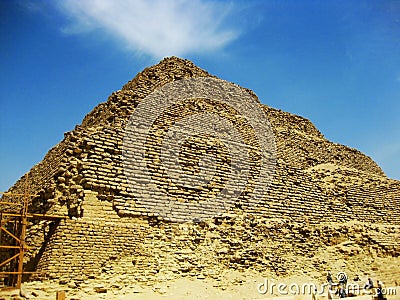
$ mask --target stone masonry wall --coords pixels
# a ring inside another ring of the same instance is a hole
[[[129,282],[147,282],[171,279],[185,276],[221,278],[227,269],[242,271],[250,268],[262,274],[267,271],[280,276],[290,275],[313,269],[322,272],[344,257],[350,258],[359,255],[398,256],[400,248],[400,227],[392,225],[382,226],[366,223],[340,223],[322,222],[315,225],[309,224],[301,218],[272,218],[268,216],[256,216],[237,209],[201,223],[178,223],[162,222],[154,218],[120,218],[108,202],[101,204],[94,193],[88,192],[85,200],[93,214],[76,220],[67,220],[59,225],[49,241],[37,268],[40,272],[34,278],[47,278],[80,281],[89,278],[98,278],[105,275],[112,279],[114,274],[125,274]],[[326,251],[333,251],[329,262],[322,254]]]
[[[40,221],[29,224],[27,240],[32,249],[26,257],[27,268],[38,271],[37,277],[49,277],[86,278],[104,273],[127,272],[135,278],[151,279],[160,274],[167,276],[199,275],[216,276],[225,268],[241,269],[250,267],[260,271],[267,269],[282,275],[299,268],[295,260],[286,254],[290,250],[298,257],[318,254],[319,249],[349,240],[356,241],[360,251],[371,251],[371,245],[379,245],[374,251],[384,255],[395,255],[399,254],[400,198],[400,181],[388,179],[373,160],[356,150],[327,141],[309,120],[262,105],[272,127],[277,147],[277,161],[275,173],[266,195],[257,205],[249,205],[259,169],[258,145],[249,124],[231,108],[217,105],[212,100],[192,99],[175,106],[161,116],[153,126],[148,137],[146,156],[155,186],[167,193],[175,201],[201,201],[209,199],[223,189],[229,161],[225,148],[215,139],[205,136],[192,137],[181,147],[180,162],[186,172],[195,172],[198,167],[198,157],[208,151],[212,152],[217,161],[216,176],[211,183],[198,189],[182,189],[169,181],[160,163],[160,143],[168,126],[197,110],[217,114],[230,121],[243,136],[249,147],[250,173],[249,183],[239,199],[228,210],[197,223],[175,223],[173,218],[163,218],[155,211],[150,211],[138,203],[124,174],[122,158],[124,130],[130,116],[140,101],[156,88],[166,83],[183,78],[211,75],[185,60],[170,58],[164,60],[158,65],[145,70],[85,117],[82,124],[66,135],[61,143],[49,151],[44,160],[30,171],[31,190],[40,194],[32,201],[31,212],[68,215],[68,219],[59,223]],[[141,192],[153,200],[156,208],[158,199],[153,197],[146,186],[140,186]],[[21,178],[10,191],[21,191],[24,183]]]

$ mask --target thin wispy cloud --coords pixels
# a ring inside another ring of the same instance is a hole
[[[238,36],[238,31],[233,28],[229,21],[234,6],[228,3],[193,0],[156,0],[152,1],[140,0],[132,0],[128,1],[120,0],[67,0],[58,4],[58,8],[70,18],[70,23],[62,30],[66,33],[73,34],[82,34],[97,30],[105,31],[112,36],[121,40],[130,49],[136,52],[145,53],[157,58],[170,55],[182,55],[190,53],[201,53],[221,49]]]

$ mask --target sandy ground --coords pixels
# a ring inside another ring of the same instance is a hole
[[[56,292],[62,290],[66,291],[66,299],[71,300],[85,300],[106,299],[115,300],[142,299],[146,300],[151,299],[271,299],[275,298],[285,300],[312,300],[312,296],[307,292],[304,294],[292,295],[286,287],[287,295],[278,293],[276,285],[271,291],[272,284],[284,283],[288,285],[296,283],[301,287],[302,283],[312,282],[316,283],[317,287],[320,287],[319,283],[305,277],[292,277],[279,280],[268,279],[268,290],[264,295],[258,291],[259,288],[265,289],[265,278],[258,276],[245,276],[236,272],[231,272],[225,276],[225,280],[229,281],[228,287],[221,287],[221,282],[207,278],[203,279],[189,278],[182,278],[165,282],[146,285],[118,286],[104,288],[106,285],[95,281],[82,283],[79,287],[71,287],[50,281],[25,283],[22,290],[26,297],[30,299],[52,300],[56,299]],[[21,299],[19,290],[10,290],[0,292],[0,299]],[[397,286],[396,295],[387,296],[388,300],[400,300],[400,287]],[[366,300],[372,299],[371,295],[367,295],[351,299]],[[317,300],[322,300],[327,299],[327,294],[323,293],[322,295],[316,294]]]
[[[346,271],[349,278],[348,284],[353,283],[354,275],[359,275],[361,280],[358,284],[363,287],[368,277],[372,278],[375,283],[379,280],[383,281],[386,288],[397,286],[394,295],[387,295],[388,300],[400,300],[400,257],[370,257],[362,253],[345,259],[336,252],[336,247],[329,247],[322,250],[312,259],[297,260],[302,269],[301,273],[278,279],[269,273],[260,274],[248,269],[244,271],[228,270],[222,271],[220,276],[214,278],[207,276],[186,276],[175,278],[169,278],[161,274],[151,281],[139,282],[136,277],[125,274],[101,274],[98,278],[78,281],[53,280],[27,282],[23,284],[22,293],[28,299],[55,300],[57,291],[65,291],[67,300],[87,300],[104,299],[117,300],[140,299],[251,299],[271,299],[275,297],[284,300],[313,300],[312,296],[308,289],[305,294],[301,292],[294,296],[289,289],[290,285],[295,284],[301,289],[302,285],[314,283],[319,293],[322,289],[321,285],[327,282],[325,271],[319,271],[310,267],[314,258],[318,261],[331,260],[330,267],[333,275],[340,271]],[[0,291],[0,300],[21,299],[19,290]],[[317,296],[315,300],[327,300],[327,292]],[[372,296],[368,295],[363,297],[351,298],[359,300],[372,300]],[[265,289],[266,279],[269,287],[265,293],[260,293],[258,289]],[[280,293],[277,287],[281,283],[287,285]],[[337,257],[336,261],[331,259]],[[275,284],[274,289],[271,284]]]

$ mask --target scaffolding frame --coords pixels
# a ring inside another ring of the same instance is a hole
[[[26,243],[26,232],[28,223],[30,219],[43,220],[59,220],[68,218],[64,216],[29,213],[29,207],[31,203],[31,198],[39,196],[36,194],[30,194],[29,187],[28,174],[25,174],[25,180],[24,193],[22,194],[9,192],[0,192],[0,195],[19,199],[15,201],[0,201],[0,205],[5,206],[7,209],[0,209],[0,249],[9,249],[10,257],[0,262],[0,268],[9,265],[9,271],[0,271],[0,276],[10,275],[8,285],[21,289],[22,277],[25,274],[31,274],[37,272],[28,272],[24,271],[24,256],[26,252],[30,250],[28,245]],[[10,245],[1,245],[3,232],[9,238],[11,238],[12,244]],[[11,230],[6,226],[13,222]],[[21,197],[23,201],[18,201]]]

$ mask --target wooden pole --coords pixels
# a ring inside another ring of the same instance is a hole
[[[20,245],[20,249],[18,265],[17,286],[18,289],[22,288],[21,287],[22,280],[23,264],[25,248],[26,226],[27,228],[27,216],[29,201],[29,191],[28,172],[26,176],[25,187],[25,191],[23,201],[23,207],[21,213],[21,226]]]
[[[65,300],[65,297],[66,295],[65,291],[57,291],[56,296],[56,300]]]

